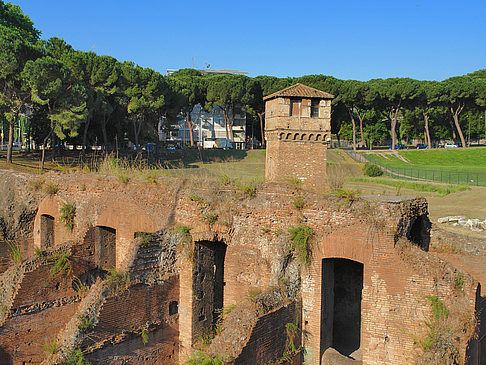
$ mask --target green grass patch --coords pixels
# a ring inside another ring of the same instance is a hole
[[[449,194],[461,191],[470,190],[470,187],[463,185],[450,185],[429,183],[419,182],[415,182],[407,180],[400,180],[388,178],[370,178],[364,177],[362,178],[350,178],[347,180],[358,182],[372,183],[395,187],[395,188],[399,189],[403,188],[423,192],[429,192],[436,193],[440,196],[445,196]]]
[[[442,171],[452,171],[478,173],[486,173],[486,148],[477,147],[479,148],[455,149],[410,150],[406,150],[400,151],[397,153],[409,162],[405,162],[393,154],[389,153],[380,153],[378,152],[367,155],[372,157],[381,164],[391,167],[400,168],[409,168],[424,169]]]

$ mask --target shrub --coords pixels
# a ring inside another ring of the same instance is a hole
[[[14,262],[19,263],[21,262],[22,258],[21,249],[19,244],[15,242],[11,241],[7,241],[7,245],[9,246],[10,254],[10,256]]]
[[[213,357],[206,352],[196,351],[185,361],[185,365],[222,365],[223,363],[223,358],[217,355]]]
[[[44,186],[44,191],[49,195],[55,195],[58,191],[58,186],[51,182],[50,182]]]
[[[301,210],[304,206],[304,201],[303,197],[295,197],[292,199],[292,203],[294,207],[298,210]]]
[[[64,223],[65,227],[68,228],[72,233],[74,226],[74,220],[76,213],[76,208],[74,203],[67,203],[66,201],[60,209],[61,216],[60,217],[60,221]]]
[[[148,333],[149,333],[147,328],[143,328],[145,329],[142,329],[141,334],[142,342],[145,346],[148,343],[149,339]]]
[[[115,268],[108,270],[108,275],[107,279],[110,284],[114,285],[117,289],[121,289],[123,290],[128,288],[130,284],[130,276],[128,272],[119,271]]]
[[[71,273],[73,268],[73,264],[69,256],[69,252],[65,251],[60,251],[62,252],[57,252],[50,257],[49,261],[53,263],[53,265],[50,271],[50,278],[53,278],[57,276],[63,276],[68,277]]]
[[[42,344],[43,349],[50,354],[52,354],[56,353],[58,349],[58,345],[56,339],[54,339],[54,340],[46,342],[43,346]]]
[[[79,320],[78,329],[82,334],[86,334],[92,331],[92,330],[94,326],[94,320],[85,315],[82,315],[78,317]]]
[[[66,365],[90,365],[90,363],[85,359],[83,354],[81,350],[79,349],[73,349],[75,350],[71,351],[67,358],[65,362]]]
[[[218,219],[218,214],[213,212],[207,212],[203,214],[204,219],[205,219],[210,226],[212,226]]]
[[[313,235],[313,230],[309,227],[303,224],[289,228],[290,237],[291,241],[291,247],[292,251],[296,251],[299,259],[301,263],[307,267],[309,266],[312,252],[311,236]]]
[[[32,190],[36,192],[42,189],[43,186],[45,182],[44,179],[34,179],[36,180],[31,180],[30,179],[29,184]]]
[[[383,171],[379,166],[366,162],[362,169],[362,170],[365,175],[371,177],[375,177],[383,175]]]

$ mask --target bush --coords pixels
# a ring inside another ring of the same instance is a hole
[[[66,228],[68,228],[72,233],[74,226],[74,220],[76,213],[76,208],[74,203],[64,203],[62,207],[60,209],[61,216],[60,217],[61,222],[63,222]]]
[[[363,167],[363,173],[367,176],[371,177],[375,177],[383,175],[383,173],[382,169],[378,166],[374,164],[369,163],[365,163],[365,164]]]
[[[301,263],[307,267],[310,265],[311,256],[312,252],[312,246],[310,238],[313,234],[313,230],[309,227],[303,224],[289,228],[290,237],[291,241],[291,247],[292,251],[297,251],[297,255]]]

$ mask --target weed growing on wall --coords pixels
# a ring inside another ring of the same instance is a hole
[[[128,272],[120,271],[115,268],[108,270],[108,274],[106,279],[110,285],[115,286],[113,287],[117,290],[127,290],[130,285],[130,276]]]
[[[9,253],[12,260],[16,263],[20,263],[22,260],[22,256],[21,249],[19,244],[13,241],[7,241],[7,245],[9,246]]]
[[[358,199],[359,195],[358,193],[352,190],[347,189],[343,188],[339,188],[331,190],[331,194],[341,199],[343,203],[351,203]]]
[[[291,251],[296,252],[300,262],[303,266],[308,267],[310,264],[312,252],[312,245],[311,238],[313,234],[313,230],[305,224],[302,224],[288,228],[288,232],[290,233],[291,245]]]
[[[79,348],[71,351],[68,356],[64,364],[69,365],[91,365],[91,363],[86,360],[81,350]]]
[[[50,277],[51,279],[58,276],[64,276],[66,279],[72,272],[73,268],[73,264],[70,259],[70,255],[68,251],[59,251],[61,252],[56,252],[50,257],[48,259],[52,264],[50,272]]]
[[[89,289],[87,285],[81,282],[82,281],[78,278],[75,278],[74,282],[73,280],[73,288],[78,294],[79,295],[83,297],[86,295]]]
[[[433,295],[425,297],[430,303],[432,318],[424,323],[426,324],[428,330],[424,337],[414,341],[416,345],[420,346],[423,351],[422,360],[427,361],[434,359],[441,358],[443,363],[452,364],[457,364],[461,363],[460,358],[460,353],[456,346],[456,339],[454,334],[448,324],[449,311],[445,304],[436,295]]]
[[[207,223],[211,226],[215,224],[218,219],[218,214],[214,212],[210,211],[203,213],[203,217]]]
[[[300,196],[292,198],[292,203],[294,207],[298,210],[299,210],[303,209],[304,205],[304,201],[303,197]]]
[[[37,178],[39,179],[30,180],[29,183],[30,187],[32,191],[36,192],[41,190],[45,182],[45,180],[41,178]]]
[[[216,323],[215,330],[216,334],[219,335],[222,331],[223,324],[228,315],[237,307],[234,304],[227,307],[222,308],[217,310],[218,319]]]
[[[44,187],[44,191],[49,195],[55,195],[58,191],[58,186],[51,182],[48,182]]]
[[[78,325],[78,329],[82,334],[86,334],[92,331],[94,327],[94,320],[86,315],[80,315],[78,318],[79,322]]]
[[[141,336],[142,342],[145,346],[148,343],[149,339],[149,333],[147,328],[143,328],[141,332]]]
[[[46,342],[42,347],[47,353],[52,354],[56,353],[58,349],[58,345],[56,339],[54,339],[54,340]]]
[[[194,351],[192,354],[185,362],[186,365],[222,365],[223,363],[223,358],[217,355],[213,358],[209,353],[200,351]]]
[[[65,202],[61,207],[59,212],[61,213],[60,220],[68,230],[72,232],[74,227],[74,220],[76,213],[76,208],[74,203],[71,203]]]

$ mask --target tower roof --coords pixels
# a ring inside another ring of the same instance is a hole
[[[329,99],[333,99],[334,95],[305,85],[300,83],[298,83],[291,86],[276,92],[267,96],[263,98],[265,101],[271,99],[279,97],[297,97],[308,98]]]

